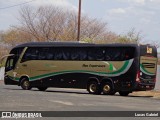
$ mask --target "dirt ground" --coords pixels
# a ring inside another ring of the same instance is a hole
[[[156,99],[160,99],[160,91],[153,90],[151,91],[144,91],[134,92],[129,95],[135,96],[139,96],[148,97],[152,97]]]

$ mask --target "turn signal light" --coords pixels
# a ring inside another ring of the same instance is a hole
[[[138,71],[137,74],[136,78],[136,82],[140,82],[140,71]]]

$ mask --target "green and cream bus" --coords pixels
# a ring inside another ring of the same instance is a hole
[[[154,89],[156,81],[157,57],[157,52],[156,47],[149,45],[127,44],[94,44],[71,42],[34,42],[30,43],[25,43],[17,46],[11,50],[6,62],[5,69],[5,76],[4,81],[6,85],[17,85],[21,86],[24,90],[28,90],[34,87],[38,88],[39,90],[44,91],[49,87],[72,88],[87,89],[89,93],[94,94],[101,94],[114,95],[117,91],[121,96],[126,96],[133,91],[151,90]]]

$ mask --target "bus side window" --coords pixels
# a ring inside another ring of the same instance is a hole
[[[28,48],[25,53],[22,59],[22,63],[23,62],[31,60],[37,60],[38,58],[38,52],[39,54],[38,48]]]
[[[97,61],[103,61],[105,57],[105,50],[102,48],[98,48],[92,53],[95,54],[95,57]]]
[[[134,58],[135,54],[135,48],[126,48],[125,51],[125,56],[124,54],[125,58],[123,59],[128,60]]]
[[[95,61],[97,61],[104,60],[105,52],[106,51],[102,48],[97,48],[91,47],[93,48],[89,48],[88,51],[88,60]]]
[[[78,53],[80,58],[79,60],[83,61],[87,60],[87,49],[85,48],[80,48]]]
[[[63,54],[62,55],[62,50],[58,48],[54,48],[54,54],[55,52],[54,56],[54,60],[62,60]]]
[[[96,48],[89,48],[88,51],[88,60],[95,61],[96,60],[95,49]]]
[[[105,60],[108,61],[123,61],[123,55],[124,57],[123,52],[122,47],[121,49],[113,47],[110,47],[106,49],[105,54]]]
[[[65,60],[71,60],[70,56],[71,52],[70,48],[66,47],[68,48],[62,48],[62,55],[63,55],[62,59]]]
[[[38,60],[47,60],[47,59],[49,48],[39,48],[39,51]]]
[[[49,60],[53,60],[54,56],[54,54],[50,52],[48,54],[47,52],[47,56],[46,59]]]
[[[111,48],[107,48],[105,52],[105,57],[103,58],[107,61],[111,61],[112,59],[112,53],[113,55]]]
[[[79,48],[72,48],[71,53],[71,57],[70,55],[71,59],[72,60],[80,60]]]
[[[121,59],[121,54],[122,56],[121,51],[122,50],[114,49],[113,58],[112,60],[116,61],[120,61]]]

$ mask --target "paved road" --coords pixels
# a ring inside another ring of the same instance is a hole
[[[157,70],[157,74],[156,79],[157,77],[156,82],[155,90],[160,90],[160,65],[158,65]]]
[[[150,97],[139,97],[133,96],[123,97],[118,95],[118,94],[114,96],[98,95],[91,95],[85,90],[70,89],[50,88],[45,92],[38,91],[36,88],[29,91],[23,90],[20,87],[16,86],[6,86],[1,83],[0,86],[0,110],[3,111],[160,111],[160,100],[157,100]],[[87,120],[89,119],[88,117]]]
[[[37,89],[34,89],[30,91],[25,91],[20,88],[21,87],[15,86],[6,86],[2,84],[2,81],[0,81],[0,111],[160,111],[160,100],[157,100],[147,96],[145,97],[138,97],[129,95],[128,97],[122,97],[118,95],[118,94],[114,96],[96,95],[91,95],[86,92],[86,90],[68,89],[50,88],[45,92],[38,91]],[[157,79],[156,90],[160,90],[160,74],[157,74]],[[79,120],[83,119],[90,120],[97,120],[97,118],[69,118],[69,120],[73,120],[75,119]],[[113,118],[111,119],[120,120],[128,120],[128,118]],[[160,73],[160,66],[157,72]],[[62,120],[66,120],[66,118],[61,118]],[[105,120],[107,119],[105,118],[100,118]],[[155,118],[153,118],[157,120],[159,119]],[[51,120],[54,118],[50,118]],[[135,118],[132,119],[135,120]],[[146,118],[143,119],[146,120]]]
[[[37,90],[36,88],[30,91],[26,91],[17,86],[8,86],[0,85],[0,106],[1,110],[35,110],[44,111],[48,110],[55,111],[59,110],[62,111],[69,110],[78,111],[83,110],[92,111],[96,110],[109,111],[115,110],[132,111],[137,111],[137,110],[141,111],[145,110],[146,111],[160,111],[160,100],[157,100],[150,97],[139,97],[133,96],[123,97],[118,95],[118,94],[114,96],[98,95],[91,95],[86,92],[86,90],[68,89],[49,88],[46,92],[42,92]]]

